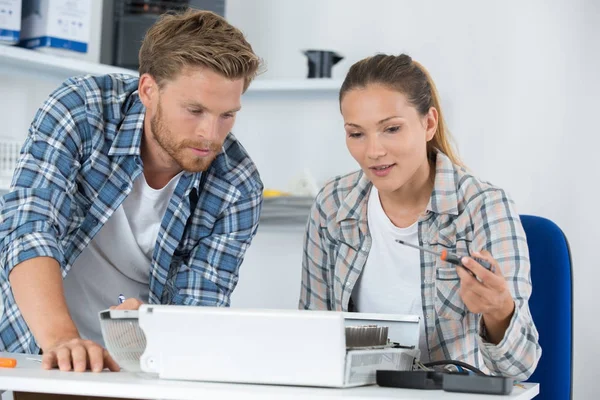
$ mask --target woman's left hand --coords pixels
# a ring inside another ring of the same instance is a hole
[[[502,338],[515,309],[515,303],[501,270],[497,262],[488,251],[484,250],[480,252],[473,252],[471,256],[486,260],[493,266],[491,271],[483,267],[471,257],[463,257],[461,261],[465,267],[457,267],[457,272],[461,281],[461,285],[459,294],[469,311],[478,314],[482,314],[489,334]]]

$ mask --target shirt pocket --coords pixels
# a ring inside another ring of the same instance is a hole
[[[457,267],[441,267],[436,269],[436,294],[434,303],[436,312],[440,319],[453,320],[462,320],[466,314],[466,310],[465,305],[459,294],[460,288],[460,279],[456,270]]]

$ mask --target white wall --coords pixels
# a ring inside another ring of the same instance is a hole
[[[446,115],[464,160],[479,176],[507,189],[515,199],[520,212],[543,215],[557,222],[569,237],[573,250],[575,285],[575,399],[599,398],[595,361],[600,358],[600,325],[594,293],[600,277],[595,251],[600,236],[593,227],[593,207],[600,196],[600,171],[593,156],[599,144],[597,122],[600,86],[600,3],[594,0],[543,0],[488,2],[473,0],[436,1],[380,0],[227,0],[227,18],[245,32],[256,50],[268,63],[268,70],[262,78],[304,78],[307,64],[300,50],[310,48],[335,49],[346,57],[334,69],[334,77],[341,79],[354,61],[377,52],[408,53],[428,67],[438,85]],[[321,184],[328,177],[356,168],[344,148],[344,136],[335,92],[312,93],[246,94],[235,132],[255,159],[267,187],[284,188],[308,166]],[[242,267],[240,283],[233,297],[233,307],[295,308],[298,299],[303,226],[262,225]],[[23,137],[34,111],[57,83],[4,74],[0,67],[0,135]]]
[[[600,2],[590,0],[481,2],[477,0],[434,1],[332,0],[277,1],[273,0],[227,0],[227,18],[247,34],[256,51],[268,61],[268,70],[262,78],[303,78],[306,73],[306,61],[300,50],[310,48],[336,49],[347,58],[334,67],[334,78],[342,78],[352,62],[376,52],[408,53],[428,67],[437,83],[449,123],[465,161],[479,176],[507,189],[517,203],[519,212],[545,216],[557,222],[565,231],[571,243],[574,263],[575,331],[574,395],[578,399],[599,398],[595,363],[600,357],[600,327],[597,298],[592,297],[600,279],[596,250],[600,237],[593,225],[595,204],[600,196],[600,169],[595,158],[600,143],[596,118],[600,104]],[[334,174],[350,170],[354,165],[345,152],[342,126],[334,93],[295,100],[289,96],[277,98],[247,97],[236,131],[259,165],[266,185],[282,187],[305,166],[309,166],[321,181]],[[302,229],[282,234],[274,227],[262,226],[242,268],[240,285],[234,296],[234,306],[295,307],[300,269]]]

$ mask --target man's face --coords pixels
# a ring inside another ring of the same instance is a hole
[[[190,172],[205,171],[220,152],[224,141],[233,126],[236,114],[240,107],[240,101],[244,86],[244,79],[231,80],[207,68],[185,68],[175,79],[164,82],[162,87],[157,91],[147,107],[147,118],[150,118],[150,133],[145,138],[155,144],[149,148],[156,148],[165,153],[160,158],[170,165],[177,164],[180,169]]]

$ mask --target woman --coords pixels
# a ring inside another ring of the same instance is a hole
[[[487,372],[524,380],[532,374],[542,353],[527,302],[531,293],[530,268],[525,234],[512,202],[503,190],[476,178],[462,167],[450,144],[435,86],[426,70],[408,56],[377,55],[358,62],[351,68],[340,90],[340,106],[345,124],[347,148],[362,170],[333,179],[321,190],[313,206],[305,238],[300,308],[377,313],[416,314],[422,316],[421,361],[460,360]],[[398,243],[398,239],[408,243],[422,245],[436,251],[446,250],[462,255],[463,266],[455,266],[433,255]],[[480,258],[492,264],[491,270],[487,270],[472,258]]]

